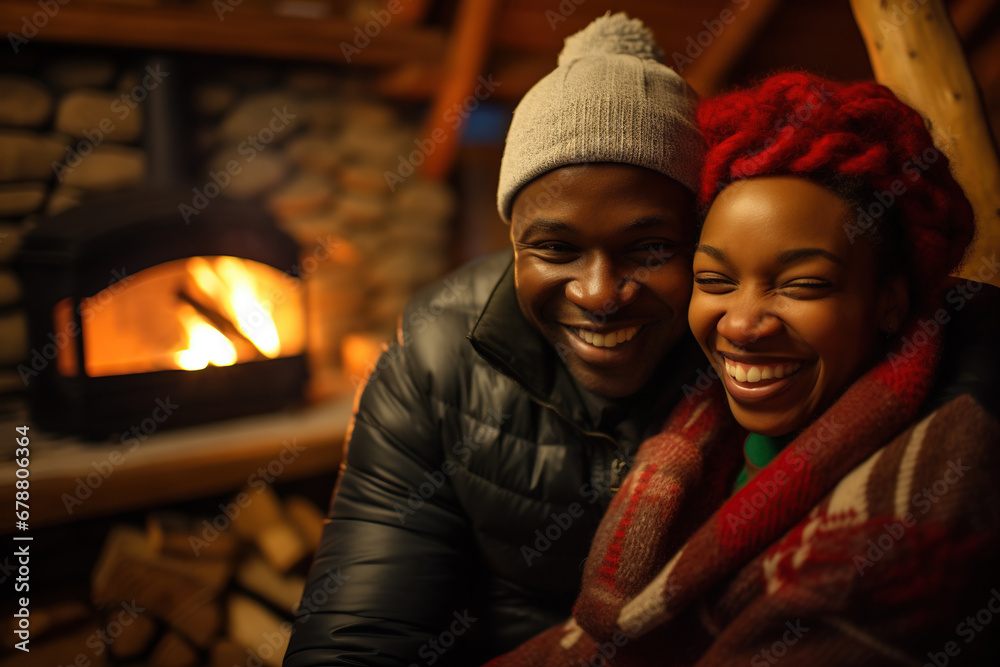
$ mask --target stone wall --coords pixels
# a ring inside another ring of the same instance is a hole
[[[22,288],[10,265],[23,234],[43,216],[51,215],[77,205],[93,195],[134,187],[145,181],[147,157],[138,144],[142,128],[141,78],[137,72],[106,57],[55,58],[28,69],[0,71],[0,393],[23,391],[26,384],[15,367],[29,356],[26,319],[21,302]]]

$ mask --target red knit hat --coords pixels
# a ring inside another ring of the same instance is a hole
[[[887,87],[874,83],[842,84],[804,73],[773,74],[757,86],[701,102],[697,118],[707,143],[707,155],[701,181],[700,202],[707,206],[724,187],[735,180],[759,176],[795,175],[825,183],[841,178],[861,183],[865,201],[861,203],[857,221],[844,229],[850,237],[878,224],[884,213],[896,216],[909,242],[910,274],[916,297],[927,297],[939,288],[944,278],[960,264],[976,230],[972,206],[950,172],[948,159],[936,148],[920,114],[900,101]]]

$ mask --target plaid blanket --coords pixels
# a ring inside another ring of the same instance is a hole
[[[609,507],[592,544],[573,618],[488,664],[492,667],[619,665],[772,665],[789,655],[788,665],[912,665],[979,664],[996,651],[1000,617],[990,628],[985,616],[1000,612],[1000,573],[995,570],[1000,538],[1000,426],[973,398],[962,395],[924,417],[919,413],[931,386],[940,354],[940,337],[917,336],[915,325],[897,339],[893,349],[742,489],[730,496],[731,485],[742,463],[742,433],[732,420],[719,382],[700,398],[677,406],[661,433],[643,444],[624,484]]]

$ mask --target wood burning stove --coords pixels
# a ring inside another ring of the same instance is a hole
[[[163,426],[189,424],[269,410],[302,398],[307,373],[304,295],[299,274],[297,243],[256,206],[217,199],[187,225],[177,205],[186,200],[183,192],[143,192],[98,199],[40,222],[25,238],[17,264],[24,283],[32,352],[20,371],[29,386],[32,415],[39,427],[97,437],[124,432],[148,419],[168,398],[174,408]]]

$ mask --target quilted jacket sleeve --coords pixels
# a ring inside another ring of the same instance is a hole
[[[441,430],[433,414],[428,385],[432,376],[419,359],[421,345],[396,344],[384,352],[360,397],[349,434],[347,452],[327,524],[308,581],[284,661],[285,667],[309,667],[340,665],[393,666],[457,664],[470,622],[467,579],[473,551],[467,519],[456,501],[444,457]]]

